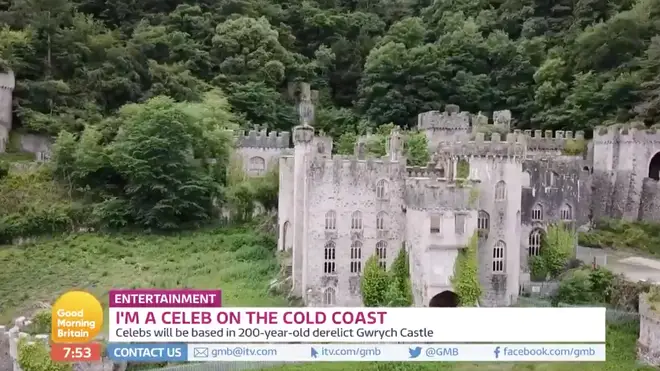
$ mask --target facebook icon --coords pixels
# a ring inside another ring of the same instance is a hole
[[[499,346],[495,348],[494,353],[496,359],[500,358],[499,357],[500,352],[500,348]]]

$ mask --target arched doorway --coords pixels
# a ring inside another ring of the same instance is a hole
[[[429,303],[429,307],[458,307],[459,299],[457,295],[453,291],[446,290],[436,295],[431,299]]]
[[[649,172],[648,177],[656,180],[660,180],[660,152],[658,152],[652,157],[650,162],[649,165]]]

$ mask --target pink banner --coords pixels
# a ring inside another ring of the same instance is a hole
[[[109,307],[122,308],[155,307],[185,308],[202,307],[222,307],[221,290],[211,290],[177,289],[170,290],[160,289],[140,289],[126,290],[118,289],[109,291]]]

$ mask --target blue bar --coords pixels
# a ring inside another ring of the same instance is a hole
[[[110,343],[107,347],[108,357],[115,361],[150,362],[180,362],[188,360],[188,346],[185,344],[169,344],[165,343],[159,344],[138,344],[116,343]]]

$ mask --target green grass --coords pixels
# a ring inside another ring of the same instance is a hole
[[[213,229],[167,236],[81,234],[41,241],[30,245],[0,247],[0,323],[7,323],[19,316],[33,314],[42,302],[50,303],[61,294],[72,289],[81,289],[92,293],[106,303],[108,290],[114,288],[203,288],[223,290],[223,306],[286,306],[285,299],[267,295],[268,282],[278,274],[279,266],[275,255],[276,247],[272,237],[255,233],[254,228]]]
[[[619,325],[609,325],[607,335],[607,362],[557,363],[553,362],[541,363],[432,363],[411,363],[393,362],[365,363],[361,362],[293,364],[264,369],[270,371],[352,371],[356,370],[365,371],[507,371],[643,371],[653,371],[658,369],[636,365],[635,345],[639,329],[639,323],[630,323]]]
[[[628,249],[639,251],[651,255],[660,256],[660,224],[645,222],[628,222],[620,220],[607,220],[598,222],[593,230],[579,235],[579,243],[583,246],[601,248]]]
[[[35,153],[25,152],[8,152],[4,153],[0,153],[0,161],[11,162],[35,161],[36,157]]]

